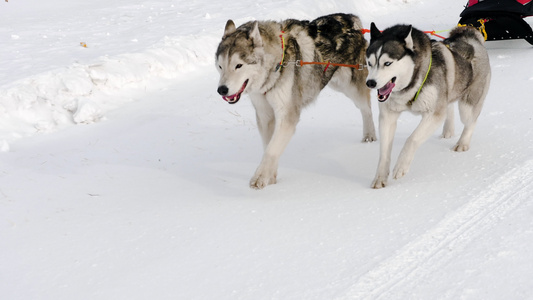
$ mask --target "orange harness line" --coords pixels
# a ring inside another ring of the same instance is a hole
[[[347,64],[343,64],[327,62],[309,62],[298,60],[294,62],[296,65],[301,67],[305,65],[325,65],[324,73],[326,72],[329,67],[329,66],[344,67],[354,68],[360,70],[361,70],[366,66],[363,64],[359,64],[353,65]],[[279,35],[281,43],[282,52],[282,56],[281,60],[277,65],[275,70],[278,71],[284,66],[290,62],[284,62],[285,58],[285,40],[283,34],[286,32],[282,31],[280,35]]]
[[[362,70],[365,66],[366,65],[359,64],[353,65],[347,64],[343,64],[327,62],[309,62],[298,60],[296,61],[296,65],[302,66],[307,65],[326,65],[326,67],[324,71],[325,72],[329,66],[345,67],[354,68],[360,70]]]
[[[443,36],[436,34],[441,32],[438,32],[434,30],[432,31],[423,31],[424,33],[429,34],[430,34],[437,37],[443,39],[447,39]],[[368,29],[361,29],[361,31],[363,34],[370,33],[370,30]],[[448,30],[443,30],[446,31]]]
[[[346,67],[353,68],[359,70],[363,70],[366,65],[364,64],[357,64],[353,65],[349,64],[344,64],[328,62],[310,62],[298,60],[294,62],[296,65],[301,67],[305,65],[325,65],[324,74],[330,66],[341,67]],[[284,62],[285,56],[285,46],[284,31],[281,31],[280,37],[282,52],[282,56],[281,60],[277,65],[275,71],[279,71],[283,67],[290,62]],[[424,31],[424,33],[433,35],[442,39],[445,39],[445,37],[438,35],[437,31]],[[360,29],[363,34],[371,32],[368,29]]]
[[[446,39],[446,38],[440,35],[436,34],[438,32],[436,31],[432,30],[434,31],[424,31],[424,33],[429,34],[430,34],[439,38],[444,39],[442,40]]]

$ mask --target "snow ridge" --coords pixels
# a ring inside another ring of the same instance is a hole
[[[180,74],[194,70],[199,66],[213,63],[214,59],[212,51],[219,39],[210,34],[201,36],[186,36],[174,38],[166,37],[163,41],[141,53],[127,53],[112,57],[103,57],[97,61],[89,64],[77,64],[45,73],[35,75],[0,88],[0,140],[4,143],[20,137],[33,135],[37,132],[50,132],[67,125],[96,122],[103,118],[105,112],[118,107],[129,99],[123,95],[125,90],[148,87],[151,81],[160,78],[173,78]],[[110,94],[117,97],[109,97]]]
[[[347,293],[338,299],[406,299],[413,295],[413,289],[423,283],[425,278],[458,254],[477,237],[486,233],[506,215],[533,197],[533,191],[530,179],[533,174],[533,159],[497,178],[485,191],[479,194],[473,199],[419,238],[407,245],[394,256],[388,259],[358,279],[356,283],[350,287]]]

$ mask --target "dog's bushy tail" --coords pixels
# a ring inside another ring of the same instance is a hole
[[[473,27],[465,26],[458,26],[451,31],[449,37],[443,41],[446,46],[460,55],[469,61],[474,57],[475,53],[475,49],[474,44],[477,43],[483,45],[485,41],[483,36],[478,30]]]
[[[475,27],[467,26],[458,26],[451,30],[449,37],[445,40],[451,40],[458,39],[463,37],[468,39],[469,38],[478,40],[482,45],[485,41],[485,40],[483,36]]]

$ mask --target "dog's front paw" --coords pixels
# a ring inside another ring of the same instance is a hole
[[[395,179],[399,179],[403,177],[409,172],[409,168],[405,166],[400,165],[396,165],[396,166],[393,171],[393,178]]]
[[[257,173],[250,181],[250,186],[251,188],[259,190],[265,188],[267,185],[276,183],[276,175],[270,176],[265,176],[262,174],[257,175]]]
[[[448,123],[445,123],[441,137],[441,138],[448,139],[453,137],[454,136],[454,132],[455,130],[453,125],[449,125]]]
[[[457,152],[464,152],[469,150],[469,145],[459,143],[455,145],[452,149]]]
[[[440,137],[444,139],[449,139],[453,137],[454,133],[453,131],[451,132],[447,131],[443,131],[442,135]]]
[[[372,188],[375,189],[379,189],[383,188],[387,186],[387,177],[376,176],[376,177],[373,181],[371,185]]]
[[[371,134],[367,134],[367,136],[366,134],[362,140],[363,143],[370,143],[376,141],[377,141],[377,140],[376,136]]]

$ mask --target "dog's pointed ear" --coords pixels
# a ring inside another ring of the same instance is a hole
[[[236,31],[236,27],[234,22],[230,19],[231,20],[228,20],[225,26],[225,28],[223,38],[224,38]]]
[[[382,34],[381,32],[376,26],[374,22],[371,23],[370,33],[371,37],[371,41],[372,41],[379,38]]]
[[[249,37],[252,41],[254,47],[262,47],[263,43],[259,28],[258,23],[259,22],[255,21],[252,26],[252,29],[250,33],[249,32]]]
[[[412,36],[412,25],[409,25],[407,30],[407,34],[405,38],[406,48],[411,50],[412,51],[414,50],[414,46]]]

